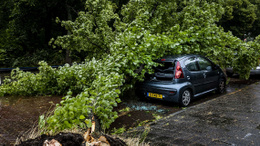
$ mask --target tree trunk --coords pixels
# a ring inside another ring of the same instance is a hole
[[[72,64],[72,60],[70,56],[71,53],[69,49],[67,47],[66,49],[66,55],[65,62],[69,64]],[[72,22],[72,18],[71,11],[68,5],[67,6],[67,12],[68,20],[71,20]],[[71,34],[70,30],[67,30],[67,35],[71,35]]]

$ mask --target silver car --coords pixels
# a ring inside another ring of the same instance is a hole
[[[260,75],[260,58],[259,60],[259,65],[254,69],[253,67],[250,71],[250,75]],[[233,68],[229,67],[230,68],[226,68],[226,74],[231,77],[232,76],[235,74],[233,70]]]

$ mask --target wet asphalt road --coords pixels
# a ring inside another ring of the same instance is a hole
[[[138,136],[147,133],[146,142],[150,142],[151,145],[161,146],[172,145],[229,145],[233,146],[260,145],[260,83],[258,82],[244,88],[213,99],[194,106],[189,107],[150,124],[142,127],[139,127],[128,134]]]

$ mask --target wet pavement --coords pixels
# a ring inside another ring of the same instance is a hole
[[[147,134],[146,141],[153,145],[159,146],[172,145],[230,145],[234,146],[238,145],[260,145],[260,83],[255,83],[246,87],[200,104],[192,106],[149,124],[145,126],[139,127],[129,133],[129,135],[142,136]]]
[[[39,116],[52,109],[56,103],[60,103],[61,97],[53,96],[47,96],[29,97],[15,96],[13,97],[0,97],[0,146],[5,144],[6,145],[14,145],[17,137],[21,136],[23,134],[27,131],[31,129],[37,122]]]

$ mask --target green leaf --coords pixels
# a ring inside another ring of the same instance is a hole
[[[86,123],[88,128],[91,128],[92,124],[92,123],[90,119],[86,119],[85,122]]]
[[[85,117],[84,115],[80,115],[80,117],[78,117],[82,120],[86,118]]]

